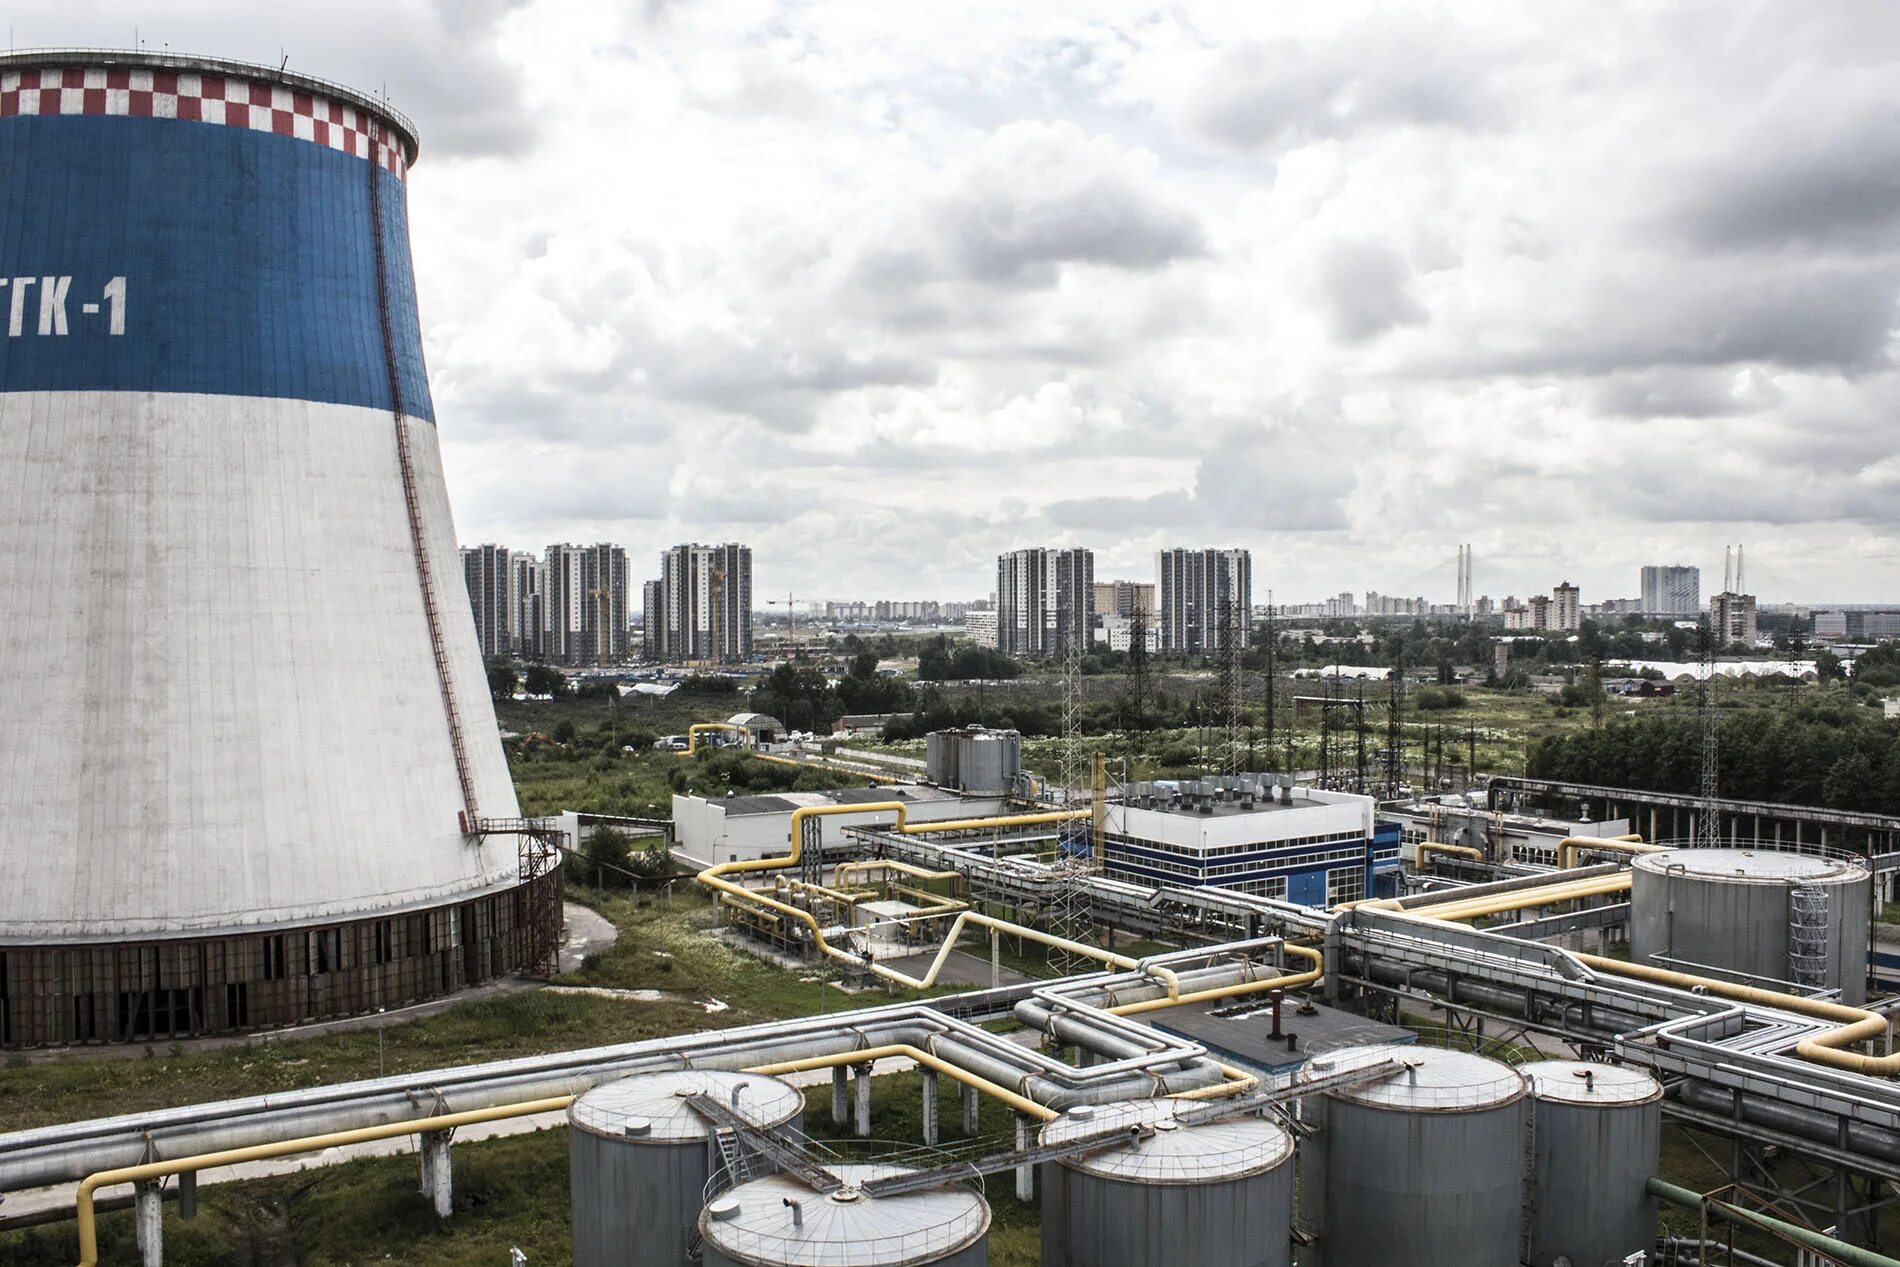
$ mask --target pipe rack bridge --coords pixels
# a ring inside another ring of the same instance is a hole
[[[1719,821],[1717,834],[1741,846],[1799,850],[1814,846],[1838,848],[1865,854],[1877,875],[1887,876],[1900,871],[1900,818],[1885,815],[1763,801],[1720,799],[1715,802]],[[1493,776],[1486,788],[1487,808],[1495,812],[1516,805],[1574,806],[1586,803],[1603,819],[1625,818],[1648,839],[1688,839],[1706,804],[1701,796],[1515,776]]]

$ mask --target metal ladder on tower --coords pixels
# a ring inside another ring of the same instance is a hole
[[[1536,1161],[1536,1116],[1532,1103],[1527,1103],[1524,1115],[1524,1125],[1521,1190],[1523,1195],[1520,1218],[1519,1238],[1520,1242],[1520,1261],[1528,1263],[1531,1259],[1531,1244],[1533,1228],[1540,1199]]]
[[[382,123],[372,117],[368,145],[368,196],[379,325],[389,389],[399,468],[411,545],[450,743],[463,802],[462,824],[464,833],[473,837],[478,825],[479,812],[443,630],[443,623],[428,552],[406,414],[401,375],[394,344],[384,237],[379,155],[385,147]]]
[[[713,1126],[707,1137],[709,1178],[703,1192],[703,1201],[708,1204],[721,1193],[750,1181],[753,1177],[745,1148],[736,1131],[724,1126]],[[688,1230],[686,1256],[691,1261],[700,1261],[703,1256],[703,1239],[696,1223]]]
[[[1799,885],[1789,891],[1789,933],[1788,954],[1790,978],[1797,985],[1819,989],[1827,983],[1831,915],[1828,889],[1819,886]]]

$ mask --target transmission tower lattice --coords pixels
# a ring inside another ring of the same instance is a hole
[[[1060,858],[1050,872],[1050,896],[1043,914],[1043,922],[1047,930],[1056,937],[1079,943],[1088,942],[1093,932],[1092,907],[1085,882],[1093,870],[1091,858],[1082,856]],[[1093,959],[1058,946],[1048,948],[1047,963],[1064,976],[1088,970],[1096,966]]]
[[[1220,623],[1221,630],[1219,691],[1224,732],[1219,764],[1222,773],[1230,775],[1242,773],[1245,763],[1245,751],[1241,736],[1244,686],[1241,643],[1241,616],[1231,599],[1222,603]]]
[[[1701,728],[1701,773],[1699,790],[1703,808],[1697,822],[1694,843],[1697,847],[1716,848],[1723,842],[1719,822],[1719,716],[1716,708],[1715,631],[1712,614],[1709,623],[1705,628],[1702,646],[1699,709]]]

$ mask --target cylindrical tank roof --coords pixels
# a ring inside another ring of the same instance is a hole
[[[637,1075],[594,1087],[576,1099],[569,1108],[569,1125],[595,1134],[638,1143],[673,1143],[705,1139],[710,1125],[686,1101],[694,1093],[708,1095],[760,1127],[777,1126],[797,1116],[805,1106],[802,1093],[779,1079],[762,1075],[719,1071],[689,1070]]]
[[[958,1185],[878,1198],[864,1195],[860,1186],[872,1179],[903,1173],[905,1168],[881,1164],[848,1164],[827,1167],[846,1186],[830,1194],[819,1194],[783,1173],[741,1184],[709,1204],[698,1222],[704,1241],[730,1259],[762,1267],[892,1267],[936,1261],[968,1248],[987,1234],[991,1219],[988,1205],[978,1193]]]
[[[1628,1066],[1566,1060],[1552,1060],[1528,1063],[1518,1067],[1518,1072],[1529,1080],[1531,1093],[1535,1099],[1580,1105],[1623,1106],[1647,1103],[1664,1095],[1662,1085],[1646,1071]]]
[[[404,167],[413,166],[419,151],[418,131],[412,121],[385,101],[332,81],[273,66],[217,57],[136,50],[53,47],[20,50],[0,54],[0,71],[28,71],[38,69],[63,69],[148,70],[182,74],[227,76],[247,81],[280,86],[345,103],[373,115],[399,134],[404,148]]]
[[[1649,873],[1682,875],[1697,880],[1743,884],[1808,885],[1852,884],[1868,880],[1869,873],[1863,861],[1850,855],[1824,856],[1766,849],[1698,848],[1678,848],[1637,855],[1632,866]]]
[[[1078,1106],[1042,1127],[1040,1138],[1044,1144],[1057,1144],[1118,1129],[1127,1132],[1152,1127],[1152,1134],[1101,1151],[1063,1159],[1062,1164],[1079,1171],[1104,1178],[1162,1184],[1193,1184],[1228,1181],[1271,1170],[1291,1157],[1295,1148],[1289,1135],[1276,1124],[1258,1117],[1238,1117],[1193,1126],[1178,1121],[1183,1102],[1155,1099],[1097,1106]]]
[[[1306,1069],[1316,1077],[1377,1057],[1395,1057],[1403,1067],[1388,1078],[1334,1089],[1326,1094],[1344,1101],[1375,1107],[1431,1112],[1467,1112],[1508,1104],[1526,1094],[1526,1082],[1516,1069],[1489,1058],[1448,1049],[1418,1046],[1364,1046],[1337,1049],[1311,1061]]]

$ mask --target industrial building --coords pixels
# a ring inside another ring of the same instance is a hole
[[[771,856],[784,848],[795,810],[815,808],[838,808],[894,802],[905,804],[910,819],[921,822],[986,817],[1004,812],[1003,797],[966,797],[953,790],[912,784],[812,792],[789,792],[729,797],[674,794],[672,804],[676,849],[681,856],[701,865],[735,861],[744,862]],[[847,828],[891,821],[889,810],[873,809],[829,814],[819,819],[827,848],[844,844]]]
[[[1220,652],[1230,645],[1244,648],[1249,642],[1252,610],[1251,555],[1246,549],[1173,549],[1158,551],[1156,558],[1159,644],[1163,653],[1192,654]]]
[[[1375,822],[1376,803],[1368,796],[1303,787],[1266,775],[1244,775],[1196,780],[1132,784],[1123,802],[1107,808],[1103,855],[1107,874],[1140,882],[1194,887],[1215,886],[1311,906],[1327,906],[1390,893],[1399,870],[1399,831]]]
[[[0,346],[0,462],[12,489],[0,503],[0,594],[14,628],[60,627],[60,637],[25,640],[0,662],[0,813],[7,830],[7,882],[0,886],[0,1046],[163,1040],[369,1012],[440,995],[543,961],[558,940],[560,876],[551,856],[494,827],[518,816],[468,608],[422,353],[404,204],[418,145],[410,123],[371,96],[273,68],[147,53],[0,56],[0,169],[60,175],[4,182],[0,275],[11,279],[15,334]]]

